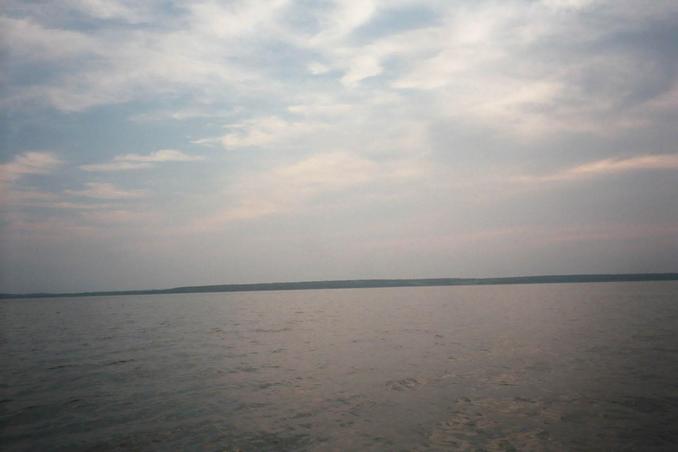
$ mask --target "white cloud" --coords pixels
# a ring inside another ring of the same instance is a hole
[[[366,23],[373,15],[377,9],[377,5],[375,1],[371,0],[345,0],[334,2],[333,7],[327,10],[324,16],[321,17],[322,31],[311,38],[311,45],[318,47],[326,47],[340,43],[358,27]]]
[[[324,126],[322,124],[305,121],[288,121],[275,116],[267,116],[248,120],[238,124],[234,124],[229,126],[230,131],[222,137],[222,144],[227,149],[233,148],[266,146],[287,141],[318,130]]]
[[[40,174],[46,174],[51,173],[63,163],[53,153],[48,152],[31,151],[16,155],[10,162],[4,164],[0,164],[0,181],[9,182],[14,181],[25,175]]]
[[[241,37],[248,34],[256,34],[258,29],[269,27],[283,7],[287,4],[289,0],[270,0],[268,1],[230,2],[226,3],[213,1],[198,2],[189,6],[194,28],[215,38],[226,38],[234,36]]]
[[[308,64],[307,68],[310,73],[314,75],[319,75],[324,74],[330,71],[332,69],[327,66],[321,63],[315,62],[311,62],[313,63]]]
[[[646,155],[622,159],[606,159],[578,166],[567,171],[565,174],[575,177],[580,176],[604,174],[624,172],[638,170],[674,170],[678,169],[678,154],[665,154],[663,155]]]
[[[517,178],[516,181],[529,183],[534,182],[546,182],[573,181],[581,179],[628,172],[646,170],[659,170],[678,171],[678,154],[651,154],[649,155],[643,155],[627,158],[613,158],[594,161],[569,168],[550,174],[539,176],[525,176]]]
[[[123,190],[110,183],[91,182],[85,184],[85,188],[81,190],[66,190],[65,193],[69,195],[89,198],[114,200],[131,199],[140,198],[145,196],[145,192],[138,190]]]
[[[396,56],[407,58],[413,53],[430,51],[425,47],[436,44],[435,39],[431,39],[431,28],[426,28],[396,33],[374,41],[358,45],[351,41],[351,35],[357,28],[366,23],[384,6],[375,2],[350,0],[336,3],[335,9],[330,11],[325,19],[326,25],[321,32],[306,40],[297,44],[303,47],[307,47],[323,55],[324,62],[319,68],[315,62],[312,67],[322,69],[322,74],[336,68],[343,73],[339,81],[347,88],[356,88],[361,81],[383,73],[383,61],[389,57]],[[319,73],[311,69],[312,74]]]
[[[199,156],[192,156],[178,150],[168,149],[162,149],[146,155],[138,154],[128,154],[117,156],[110,162],[106,163],[81,165],[80,168],[85,171],[100,172],[109,172],[131,170],[144,169],[153,167],[156,163],[171,162],[187,162],[204,160]]]
[[[341,82],[345,85],[350,86],[354,86],[356,83],[373,76],[379,75],[383,70],[379,60],[373,56],[369,55],[360,55],[352,59],[351,59],[347,70],[345,74],[341,79]]]
[[[158,110],[136,114],[130,117],[130,120],[137,122],[151,122],[171,120],[181,121],[189,119],[202,118],[228,117],[232,112],[221,111],[217,108],[213,108],[202,106],[191,106],[193,107],[180,108],[182,107]]]
[[[111,172],[135,170],[151,168],[153,165],[150,163],[139,162],[119,161],[114,161],[106,163],[81,165],[80,168],[85,171],[96,172]]]
[[[167,149],[162,149],[146,155],[134,154],[128,154],[116,157],[116,160],[139,162],[150,162],[154,163],[161,162],[181,162],[202,160],[202,157],[188,155],[179,150]]]

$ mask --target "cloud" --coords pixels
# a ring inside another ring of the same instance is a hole
[[[295,162],[277,166],[270,169],[244,175],[236,183],[223,197],[232,203],[215,215],[209,215],[194,222],[192,228],[199,229],[212,229],[230,221],[249,220],[276,214],[282,214],[322,206],[327,209],[333,203],[329,200],[333,198],[344,204],[347,199],[365,199],[367,195],[361,189],[377,186],[388,186],[390,191],[405,183],[419,179],[426,173],[418,161],[400,160],[379,163],[344,151],[337,151],[313,155]]]
[[[74,10],[98,19],[121,19],[130,22],[137,22],[143,17],[140,13],[140,8],[133,8],[121,1],[109,0],[67,0],[68,6]]]
[[[347,114],[348,113],[355,112],[352,105],[347,103],[308,103],[310,104],[292,105],[288,107],[288,111],[295,114],[303,115],[309,117],[325,117],[330,116],[334,117]]]
[[[357,187],[378,178],[379,167],[377,163],[343,152],[335,152],[311,156],[297,162],[277,167],[264,172],[243,178],[237,188],[239,205],[227,211],[224,217],[236,219],[252,218],[276,212],[286,211],[305,203],[313,197],[327,192],[344,190]]]
[[[594,0],[542,0],[542,3],[546,6],[550,8],[564,10],[576,10],[588,7],[596,2]]]
[[[202,160],[202,157],[188,155],[179,150],[167,149],[162,149],[146,155],[134,154],[128,154],[116,157],[116,160],[138,162],[146,162],[150,163],[165,162],[181,162]]]
[[[352,50],[351,54],[369,56],[373,67],[384,66],[384,61],[398,61],[386,79],[392,89],[420,92],[412,95],[426,100],[429,92],[440,102],[431,103],[432,113],[473,122],[524,137],[540,137],[554,132],[569,131],[602,134],[644,125],[634,107],[660,95],[670,87],[673,72],[668,41],[676,37],[661,29],[662,7],[635,22],[632,30],[618,27],[620,17],[626,17],[629,7],[612,7],[602,14],[599,9],[590,10],[583,1],[559,1],[546,4],[517,2],[479,2],[452,6],[440,12],[440,25],[390,35]],[[651,42],[664,42],[661,52]],[[647,67],[647,71],[636,71],[639,66]],[[350,67],[344,77],[351,77]]]
[[[20,59],[25,58],[31,61],[54,62],[61,62],[65,59],[82,57],[88,55],[93,55],[99,52],[96,40],[84,34],[75,31],[45,27],[31,19],[15,18],[0,16],[0,36],[8,54],[7,63],[15,63]]]
[[[377,2],[373,0],[346,0],[342,1],[335,1],[332,7],[325,10],[323,14],[320,14],[320,20],[323,26],[320,32],[313,36],[311,44],[316,47],[325,47],[338,44],[345,40],[355,29],[369,21],[377,10]]]
[[[119,161],[113,161],[108,163],[94,164],[89,164],[81,165],[80,168],[85,171],[96,172],[110,172],[145,169],[150,168],[154,165],[150,163],[139,162]]]
[[[148,224],[157,220],[157,216],[155,213],[147,211],[142,211],[118,209],[106,209],[104,210],[97,210],[85,211],[81,213],[81,218],[88,223],[95,225],[104,225],[109,226],[112,224]]]
[[[3,18],[11,46],[9,61],[14,68],[28,68],[36,58],[53,69],[36,81],[10,83],[3,103],[9,107],[45,102],[62,111],[81,111],[96,106],[167,96],[177,100],[176,111],[162,114],[175,118],[224,116],[225,105],[244,104],[244,118],[278,118],[280,109],[305,103],[309,97],[330,93],[341,103],[357,92],[350,103],[362,104],[378,92],[405,93],[400,108],[413,101],[427,105],[430,117],[461,119],[529,138],[542,136],[555,130],[602,134],[647,125],[646,111],[633,107],[655,100],[673,85],[672,32],[662,27],[678,9],[669,1],[641,7],[634,1],[545,0],[540,2],[467,2],[343,0],[312,6],[284,0],[269,2],[194,2],[170,14],[158,3],[139,4],[112,0],[71,0],[68,6],[87,16],[106,20],[90,33],[74,27],[64,18],[63,8],[45,5],[40,15],[27,5],[13,7],[29,19]],[[408,29],[397,21],[385,22],[387,30],[372,36],[364,28],[388,16],[389,11],[405,8],[429,12],[432,19]],[[272,134],[285,133],[272,124],[261,124],[261,130],[234,130],[224,138],[230,148],[272,143]],[[378,75],[377,87],[361,93],[365,80]],[[137,28],[116,27],[111,19],[135,22]],[[152,27],[145,21],[153,16],[163,18]],[[302,125],[279,118],[294,130]],[[127,163],[120,169],[135,169],[141,166]],[[153,114],[137,113],[136,118],[153,118]],[[281,70],[280,55],[285,55],[285,71]]]
[[[612,158],[594,161],[569,168],[550,174],[539,176],[525,176],[517,178],[518,181],[527,182],[575,181],[581,179],[628,172],[645,170],[662,171],[660,170],[673,171],[678,171],[678,154],[651,154],[625,158]]]
[[[230,115],[228,111],[220,111],[217,109],[204,106],[193,106],[189,107],[178,107],[136,114],[130,117],[130,120],[137,122],[159,122],[169,120],[180,121],[201,118],[213,118],[222,116],[227,117]]]
[[[9,162],[4,164],[0,164],[0,181],[7,182],[12,182],[26,175],[43,174],[47,174],[52,172],[62,164],[62,161],[57,158],[53,153],[47,152],[29,151],[17,155]]]
[[[592,175],[607,174],[640,170],[678,170],[678,154],[665,154],[661,155],[648,155],[640,156],[624,159],[606,159],[578,166],[563,173],[564,177],[575,177]]]
[[[168,149],[162,149],[146,155],[136,154],[128,154],[117,156],[110,162],[106,163],[81,165],[80,168],[85,171],[98,172],[109,172],[144,169],[150,168],[159,163],[170,162],[187,162],[204,160],[199,156],[192,156],[178,150]]]
[[[332,69],[327,66],[321,63],[317,62],[312,62],[307,65],[307,68],[310,73],[314,75],[319,75],[324,74],[330,71]]]
[[[488,271],[480,262],[506,260],[506,272],[524,272],[529,242],[561,243],[563,252],[549,262],[540,246],[533,246],[529,259],[547,270],[559,261],[562,268],[591,269],[580,258],[592,248],[577,237],[608,237],[608,225],[648,224],[618,236],[629,244],[626,260],[636,262],[643,253],[631,249],[653,234],[675,238],[676,216],[669,179],[677,172],[674,153],[678,112],[677,44],[678,2],[625,0],[387,0],[267,1],[64,0],[59,2],[4,0],[0,20],[0,107],[14,122],[3,148],[29,150],[27,143],[46,143],[73,166],[56,173],[58,162],[32,155],[5,152],[0,170],[0,189],[10,188],[2,205],[2,229],[15,228],[22,240],[5,239],[35,257],[25,279],[32,282],[49,255],[46,247],[36,247],[31,231],[55,232],[54,247],[90,234],[92,246],[74,248],[99,263],[104,247],[130,246],[130,253],[114,253],[122,262],[141,254],[150,271],[169,275],[188,264],[197,271],[177,278],[271,278],[336,271],[355,278],[377,269],[427,272]],[[209,165],[170,164],[200,160],[185,147],[185,142],[223,147],[230,152],[209,157]],[[53,261],[76,269],[79,257],[64,258],[57,252]],[[263,248],[274,257],[263,264],[252,253]],[[137,245],[157,240],[165,245],[148,252]],[[324,259],[309,264],[315,242]],[[94,148],[88,146],[98,135],[112,138]],[[200,177],[172,177],[174,170],[188,171]],[[135,149],[135,142],[150,146],[131,153],[115,149]],[[658,261],[651,251],[644,253],[648,262]],[[588,196],[591,182],[596,183],[596,196]]]
[[[352,59],[345,74],[341,79],[341,81],[344,85],[353,86],[359,82],[367,78],[378,75],[382,72],[383,69],[378,59],[370,55],[361,55]]]
[[[246,59],[254,43],[243,46],[243,39],[252,35],[260,36],[256,27],[269,28],[285,1],[276,0],[272,2],[236,2],[225,4],[207,1],[192,3],[181,9],[180,17],[169,17],[164,5],[156,3],[151,14],[148,6],[106,1],[73,1],[83,13],[99,19],[126,19],[139,24],[134,30],[111,23],[96,22],[91,32],[69,25],[68,15],[57,5],[46,5],[39,14],[28,5],[15,5],[18,14],[32,13],[48,24],[23,19],[3,18],[6,38],[2,40],[11,67],[18,73],[31,70],[31,64],[37,60],[53,68],[37,81],[27,83],[14,79],[6,91],[4,104],[13,108],[36,104],[45,104],[62,111],[82,111],[100,105],[111,105],[168,94],[191,93],[190,98],[222,99],[246,94],[245,85],[263,93],[268,83],[260,77],[260,70],[248,65]],[[148,26],[144,18],[149,18],[156,26]],[[169,20],[157,22],[158,16]]]
[[[324,125],[310,121],[297,121],[287,120],[274,116],[263,117],[251,119],[238,124],[234,124],[228,126],[231,131],[224,135],[221,140],[222,144],[226,149],[233,148],[254,147],[267,146],[298,138],[303,135],[315,132]]]
[[[66,190],[64,193],[69,195],[89,198],[115,200],[134,199],[143,197],[147,194],[140,190],[123,190],[110,183],[89,182],[85,184],[86,189],[78,190]]]

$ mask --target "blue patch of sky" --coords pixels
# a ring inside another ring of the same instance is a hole
[[[375,39],[404,31],[431,26],[435,25],[439,23],[439,15],[433,10],[423,7],[408,6],[403,8],[389,9],[380,12],[374,16],[374,18],[355,30],[352,35],[353,39],[359,42],[369,41]]]
[[[14,151],[37,149],[54,150],[64,157],[90,163],[112,157],[118,154],[131,152],[144,153],[163,147],[175,147],[185,139],[186,129],[162,122],[139,124],[129,121],[129,115],[136,111],[133,104],[93,108],[84,113],[64,113],[52,111],[44,111],[39,114],[24,115],[12,118],[12,132],[6,137],[5,146]]]
[[[5,86],[4,89],[8,94],[13,90],[33,86],[39,86],[44,83],[57,79],[62,75],[68,75],[71,71],[71,65],[77,65],[78,61],[71,61],[69,65],[53,65],[47,66],[43,63],[26,60],[22,61],[19,59],[3,56],[1,56],[0,61],[3,65],[6,74],[4,82]]]
[[[320,13],[327,11],[332,7],[332,3],[326,0],[302,0],[296,2],[290,7],[285,10],[281,18],[281,22],[285,23],[295,29],[311,36],[323,30],[323,25]]]

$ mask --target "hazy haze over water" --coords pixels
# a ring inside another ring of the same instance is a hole
[[[670,450],[678,441],[678,283],[627,283],[329,290],[0,301],[0,351],[3,357],[0,415],[0,441],[6,450],[50,449],[77,450],[147,449],[167,450],[201,446],[207,450],[446,450],[458,448],[576,450]]]

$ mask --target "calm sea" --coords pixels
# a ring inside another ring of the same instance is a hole
[[[640,450],[676,450],[678,446],[678,282],[659,282],[289,291],[0,301],[0,448],[4,450],[354,450]]]

